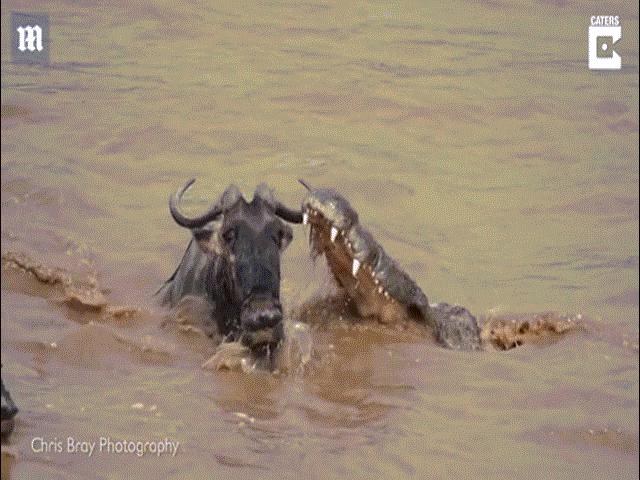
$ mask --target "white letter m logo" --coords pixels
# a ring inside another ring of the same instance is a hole
[[[21,26],[16,29],[19,35],[18,42],[18,49],[22,52],[28,51],[32,52],[37,51],[39,52],[43,50],[42,39],[42,30],[39,25],[31,26],[30,25],[25,27]]]

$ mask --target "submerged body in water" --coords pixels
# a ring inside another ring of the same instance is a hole
[[[3,380],[0,380],[1,396],[1,435],[3,440],[7,438],[12,432],[14,428],[14,417],[18,414],[18,409],[9,392],[5,387]]]

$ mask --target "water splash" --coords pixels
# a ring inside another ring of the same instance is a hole
[[[311,359],[313,348],[313,343],[310,326],[306,324],[298,321],[290,321],[285,324],[285,340],[281,349],[279,363],[280,370],[291,373],[295,375],[301,375],[305,372],[305,367]]]

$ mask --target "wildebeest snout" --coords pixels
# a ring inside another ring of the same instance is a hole
[[[253,296],[246,301],[241,311],[240,319],[241,321],[241,335],[242,343],[253,349],[261,348],[267,346],[275,347],[283,339],[284,331],[282,321],[283,317],[281,305],[277,298],[271,297]]]
[[[282,308],[279,301],[276,298],[262,297],[249,298],[243,307],[241,313],[241,326],[244,331],[252,331],[276,327],[281,322],[283,317],[282,312]]]

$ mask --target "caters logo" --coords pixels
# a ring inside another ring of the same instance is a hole
[[[595,15],[590,18],[590,22],[588,38],[588,59],[589,69],[594,70],[621,70],[622,62],[621,56],[615,50],[615,45],[622,37],[622,28],[619,16],[605,15]]]

